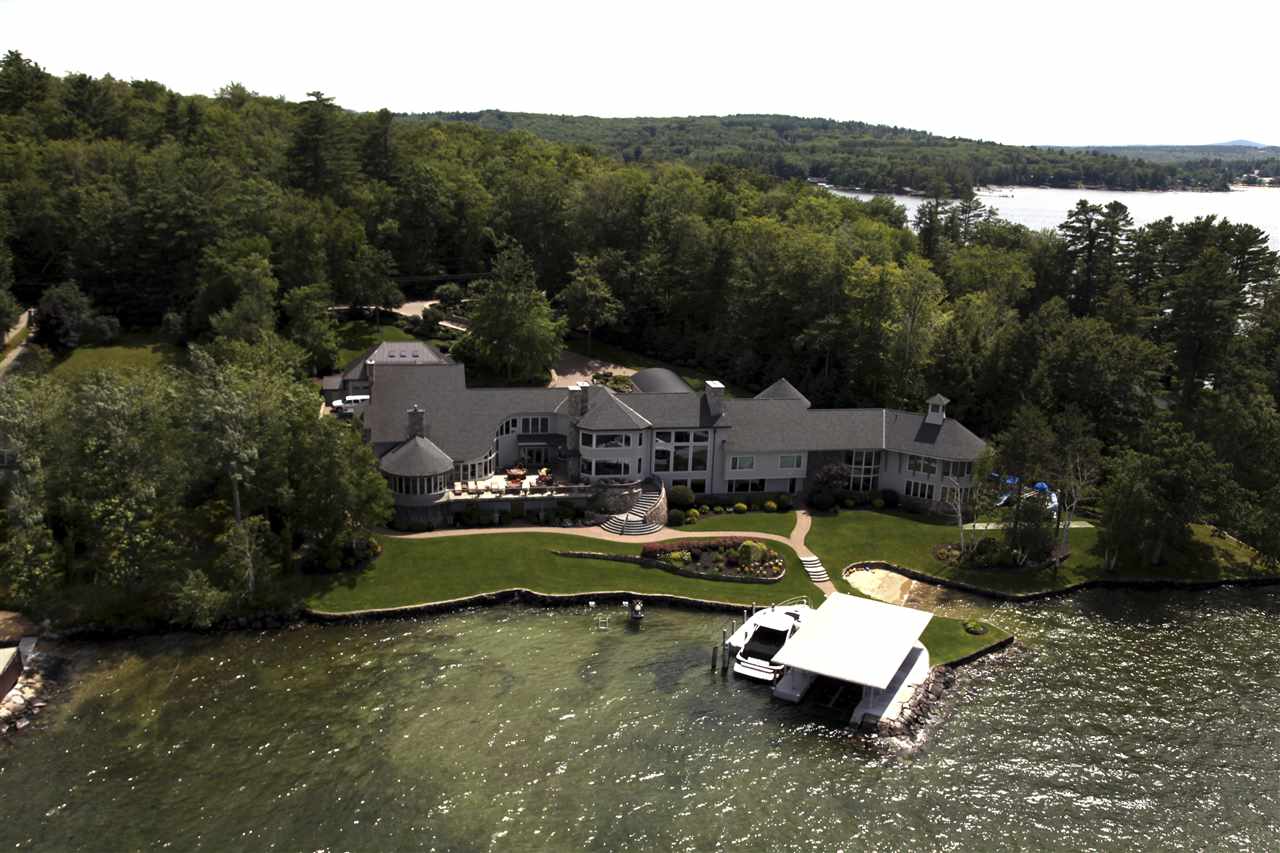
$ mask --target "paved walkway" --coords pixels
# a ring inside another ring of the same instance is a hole
[[[0,360],[0,377],[4,376],[12,365],[26,348],[28,341],[24,341],[21,345],[17,346]],[[28,325],[29,312],[23,311],[16,323],[5,336],[5,346]]]
[[[806,510],[796,510],[796,524],[789,536],[745,530],[714,530],[682,531],[665,528],[653,533],[641,535],[626,535],[611,533],[598,526],[584,527],[564,527],[540,525],[526,525],[497,528],[451,529],[413,533],[399,533],[387,530],[382,532],[387,536],[404,539],[425,539],[464,536],[527,533],[565,534],[611,542],[643,544],[678,539],[691,539],[721,536],[738,536],[784,543],[793,548],[800,557],[815,556],[804,541],[811,526],[811,518]],[[830,581],[814,583],[827,597],[837,590]]]

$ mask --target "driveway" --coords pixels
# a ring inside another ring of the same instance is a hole
[[[4,376],[26,347],[26,340],[21,345],[17,346],[0,360],[0,377]],[[29,312],[23,310],[17,322],[4,337],[6,347],[9,342],[26,328],[28,324]]]
[[[616,375],[630,376],[637,372],[635,369],[615,364],[604,359],[590,358],[582,354],[565,350],[552,369],[550,387],[568,387],[583,381],[590,383],[595,372],[610,372]]]

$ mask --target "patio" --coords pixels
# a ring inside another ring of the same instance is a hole
[[[545,467],[535,471],[520,469],[510,469],[505,473],[500,473],[488,478],[464,482],[455,482],[445,496],[445,500],[504,500],[518,498],[548,498],[584,495],[590,491],[590,486],[565,482],[564,478],[556,475],[551,469]]]

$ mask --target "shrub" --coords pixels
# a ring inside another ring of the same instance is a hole
[[[877,497],[872,500],[872,506],[874,509],[881,510],[885,508],[886,504],[883,498]]]
[[[1012,550],[1003,542],[994,538],[981,538],[974,544],[968,546],[961,555],[958,562],[959,566],[966,569],[981,569],[1011,567],[1016,565],[1016,559]]]
[[[686,523],[694,523],[700,519],[701,515],[698,509],[690,508],[685,515]]]
[[[686,516],[683,510],[676,508],[668,510],[668,518],[667,522],[668,526],[675,527],[682,526],[685,522]]]
[[[775,501],[778,511],[789,511],[793,506],[793,500],[791,495],[783,493],[776,496]]]
[[[718,504],[714,506],[713,511],[716,514],[722,514],[726,511],[724,505]]]
[[[748,565],[761,562],[764,560],[767,554],[767,549],[760,543],[753,540],[745,540],[738,548],[736,553],[738,560],[741,565]]]
[[[841,506],[845,509],[853,510],[857,505],[856,500],[852,497],[845,497],[841,502]]]
[[[681,509],[686,509],[692,507],[695,502],[695,497],[691,488],[687,486],[673,486],[668,493],[668,501],[670,506]]]
[[[687,550],[669,551],[664,558],[675,564],[686,565],[690,563],[692,559],[691,552]]]
[[[733,511],[738,514],[744,514],[749,510],[746,504],[742,502],[734,503]]]
[[[764,511],[769,513],[778,512],[778,504],[773,500],[766,500],[763,505]]]
[[[704,504],[698,508],[701,515],[705,515],[710,514],[711,510],[709,506]]]
[[[987,631],[987,626],[976,620],[966,620],[964,623],[964,630],[971,635],[984,635]]]
[[[885,489],[880,491],[880,498],[886,508],[893,509],[899,507],[900,499],[898,493],[890,489]]]
[[[822,491],[816,491],[809,496],[809,504],[815,510],[822,512],[828,511],[834,507],[835,503],[835,497],[830,492]]]

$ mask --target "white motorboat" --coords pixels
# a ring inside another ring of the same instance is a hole
[[[813,613],[805,598],[800,597],[756,611],[726,641],[725,653],[734,657],[733,671],[739,675],[761,681],[772,683],[783,667],[772,662],[773,658],[796,632],[804,620]]]

